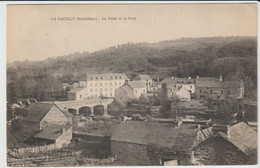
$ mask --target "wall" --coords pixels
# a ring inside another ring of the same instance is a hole
[[[115,141],[111,141],[111,155],[112,157],[116,155],[118,164],[123,166],[123,165],[127,166],[136,165],[152,165],[147,154],[147,148],[145,145],[141,145],[137,144],[129,143]]]
[[[139,98],[142,94],[146,94],[147,92],[146,88],[135,88],[133,89],[134,93],[134,95],[138,100]]]
[[[23,139],[25,140],[30,137],[34,136],[36,134],[40,131],[40,124],[41,123],[37,122],[23,121],[22,124],[22,128],[21,132],[22,130]]]
[[[119,103],[122,107],[126,107],[127,105],[128,100],[127,95],[127,94],[122,88],[118,88],[115,93],[115,102]]]
[[[65,124],[63,125],[67,124],[68,120],[68,118],[55,106],[53,106],[47,114],[42,120],[40,123],[40,128],[41,130],[45,128],[47,125],[52,124]]]
[[[205,165],[238,165],[245,164],[246,160],[245,155],[230,143],[220,137],[215,137],[215,138],[211,140],[207,140],[206,142],[201,144],[195,152],[195,160]]]
[[[67,146],[71,141],[72,137],[72,127],[71,127],[63,133],[60,137],[56,139],[56,146],[59,147]]]
[[[203,96],[207,99],[207,98],[218,99],[224,99],[226,96],[226,91],[222,88],[205,88],[207,87],[199,88],[200,87],[196,88],[196,99],[200,99],[202,95]],[[212,90],[212,94],[210,94],[210,90]],[[221,90],[223,90],[223,94],[221,94]],[[201,89],[202,93],[200,91]]]

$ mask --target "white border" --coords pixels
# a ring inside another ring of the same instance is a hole
[[[0,167],[6,167],[6,149],[7,151],[6,144],[6,5],[11,4],[69,4],[67,5],[76,4],[177,4],[175,3],[184,4],[188,3],[193,4],[202,4],[207,3],[214,4],[214,3],[218,4],[247,3],[257,3],[258,8],[258,12],[260,8],[258,1],[194,1],[154,1],[98,1],[42,1],[6,1],[4,2],[0,2],[0,60],[0,78],[2,82],[0,82],[0,106],[1,114],[0,121],[1,139],[0,144],[2,148],[0,148]],[[231,168],[235,167],[240,168],[244,167],[253,168],[259,167],[260,158],[259,153],[259,141],[260,137],[258,132],[258,165],[232,166],[222,166],[224,167]],[[260,83],[260,76],[258,72],[258,87],[259,89]],[[200,166],[184,166],[189,168],[195,168]],[[259,31],[259,18],[260,14],[258,13],[258,33]],[[210,167],[220,167],[218,166],[202,166],[206,168]],[[260,46],[259,41],[259,35],[258,38],[258,50]],[[260,94],[260,90],[258,89],[258,99]],[[258,65],[258,71],[260,73],[260,68]],[[260,64],[259,58],[257,64]],[[260,118],[258,114],[258,122]],[[122,166],[116,166],[120,168],[124,166]],[[257,52],[259,56],[259,49]],[[258,107],[260,105],[258,101]],[[144,166],[147,167],[152,167],[150,166]],[[152,166],[155,167],[160,167],[158,166]],[[177,166],[180,167],[185,167],[183,166]],[[259,131],[259,124],[258,129]],[[258,110],[259,113],[259,107]]]

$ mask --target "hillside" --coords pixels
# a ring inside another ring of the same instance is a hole
[[[189,76],[193,77],[200,76],[217,76],[222,75],[224,79],[231,79],[236,76],[250,81],[250,90],[256,89],[257,65],[257,42],[256,37],[210,37],[206,38],[185,38],[169,41],[164,41],[157,43],[128,43],[112,47],[91,53],[86,52],[82,53],[76,53],[40,61],[28,61],[16,62],[8,65],[7,75],[8,83],[16,80],[23,83],[19,85],[24,85],[25,81],[35,79],[35,85],[31,84],[34,89],[39,81],[51,79],[57,83],[68,82],[70,83],[79,80],[84,80],[86,73],[119,72],[125,72],[130,78],[134,76],[138,73],[146,73],[155,79],[170,76],[177,76],[182,77]],[[49,88],[51,84],[47,84],[42,88]]]

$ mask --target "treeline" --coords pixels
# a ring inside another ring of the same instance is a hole
[[[166,70],[167,76],[172,76],[185,77],[189,76],[193,77],[200,76],[212,76],[219,77],[221,74],[225,80],[237,80],[244,79],[246,90],[246,95],[255,97],[255,93],[257,86],[257,44],[256,37],[212,37],[208,38],[186,38],[173,41],[166,41],[152,44],[148,43],[129,43],[112,47],[91,53],[75,53],[62,57],[52,58],[42,61],[29,62],[31,61],[16,62],[8,66],[7,74],[8,88],[7,86],[8,101],[12,101],[18,97],[26,98],[27,97],[35,97],[41,100],[57,99],[66,96],[62,91],[62,82],[71,83],[78,80],[84,80],[87,73],[100,72],[98,73],[109,72],[125,72],[130,78],[138,73],[145,73],[149,74],[153,77],[161,77],[162,72]]]

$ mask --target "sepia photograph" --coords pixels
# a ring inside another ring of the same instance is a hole
[[[107,4],[103,3],[81,4],[6,4],[6,75],[6,119],[6,135],[2,135],[6,140],[6,167],[40,167],[147,166],[201,166],[236,165],[245,166],[258,164],[257,66],[258,16],[258,3],[208,3],[117,3]]]

